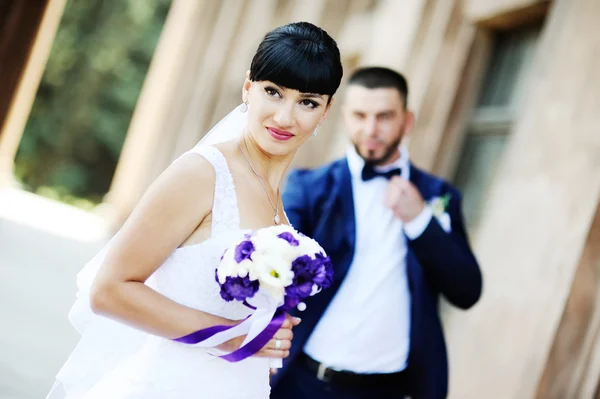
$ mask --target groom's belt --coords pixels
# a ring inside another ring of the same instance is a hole
[[[313,359],[304,353],[301,353],[298,360],[306,365],[310,370],[316,374],[317,379],[333,385],[348,386],[375,386],[403,384],[407,374],[404,371],[392,373],[378,374],[366,374],[335,370],[327,367],[327,366]]]

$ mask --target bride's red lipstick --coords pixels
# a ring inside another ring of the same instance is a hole
[[[281,141],[285,141],[290,139],[295,136],[294,135],[293,133],[275,128],[271,127],[267,127],[266,129],[268,130],[272,137],[276,139]]]

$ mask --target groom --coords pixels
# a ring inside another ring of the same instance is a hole
[[[295,313],[303,322],[295,328],[290,357],[272,380],[274,399],[369,398],[387,398],[439,399],[447,396],[448,362],[438,305],[440,294],[457,307],[467,309],[476,303],[481,294],[482,279],[478,264],[470,248],[463,222],[460,193],[448,183],[417,168],[410,162],[406,148],[399,143],[413,126],[413,115],[407,108],[408,87],[403,76],[386,68],[372,67],[358,70],[350,78],[343,109],[346,130],[353,144],[345,158],[315,170],[298,170],[290,174],[283,200],[286,211],[293,226],[320,243],[332,260],[335,274],[333,286],[306,301],[307,310]]]

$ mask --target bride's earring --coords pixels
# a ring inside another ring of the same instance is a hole
[[[242,103],[240,111],[243,113],[247,112],[248,110],[248,101],[246,100]]]
[[[312,136],[317,136],[319,127],[321,125],[317,125],[313,133],[312,132]]]

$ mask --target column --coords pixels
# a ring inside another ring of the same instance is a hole
[[[21,138],[24,129],[39,86],[52,44],[64,10],[66,0],[51,0],[35,6],[29,4],[29,8],[15,3],[9,11],[9,15],[1,18],[8,24],[2,27],[3,36],[1,42],[0,55],[7,68],[0,71],[2,90],[7,90],[1,96],[11,96],[2,101],[0,120],[0,185],[9,184],[13,181],[12,173],[14,160]],[[32,30],[31,24],[35,25]]]

